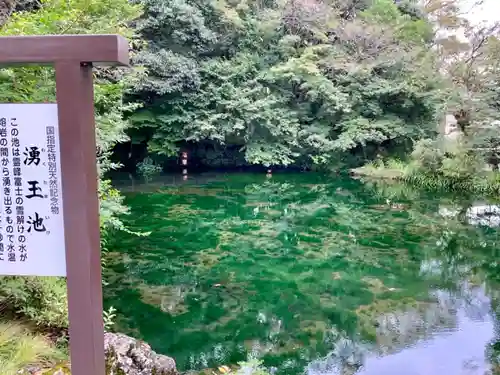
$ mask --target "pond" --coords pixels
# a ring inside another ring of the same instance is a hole
[[[444,197],[416,192],[402,186],[365,183],[347,178],[307,173],[264,175],[240,173],[196,176],[184,181],[168,175],[145,184],[135,182],[121,186],[132,213],[124,219],[131,231],[150,232],[147,237],[121,233],[111,240],[107,256],[105,304],[118,309],[117,330],[145,340],[157,351],[174,357],[180,370],[199,370],[256,358],[277,374],[376,374],[435,375],[446,371],[452,374],[486,374],[498,361],[499,346],[500,278],[498,261],[499,237],[494,224],[497,211],[485,209],[490,202],[461,197]]]

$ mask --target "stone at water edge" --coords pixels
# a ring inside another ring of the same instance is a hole
[[[178,375],[175,362],[172,358],[164,355],[160,355],[153,351],[149,345],[141,341],[132,338],[123,334],[105,333],[106,375]],[[31,366],[19,371],[16,375],[71,375],[70,364],[65,362],[50,368],[43,368],[36,366]]]
[[[44,368],[37,366],[30,366],[17,372],[17,375],[71,375],[69,363],[61,363],[51,368]]]
[[[149,345],[144,342],[137,340],[123,334],[105,333],[106,371],[106,375],[177,375],[176,365],[174,359],[164,355],[160,355],[153,351]]]

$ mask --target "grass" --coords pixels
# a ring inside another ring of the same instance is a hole
[[[13,375],[18,374],[20,370],[30,366],[34,366],[43,368],[50,367],[57,362],[64,359],[64,354],[57,349],[50,341],[43,336],[30,333],[25,327],[18,323],[0,323],[0,370],[2,375]]]
[[[412,186],[430,191],[451,192],[462,192],[467,193],[482,194],[490,196],[497,196],[500,192],[500,175],[498,172],[486,171],[479,172],[470,176],[463,176],[445,175],[441,172],[433,173],[429,171],[425,172],[418,168],[414,162],[406,163],[396,159],[390,159],[385,161],[380,160],[369,163],[362,167],[351,170],[351,174],[358,177],[375,180],[398,181]]]

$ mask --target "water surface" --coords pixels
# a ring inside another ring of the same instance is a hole
[[[258,357],[279,374],[441,375],[445,371],[451,374],[485,374],[496,361],[498,324],[498,235],[496,229],[485,226],[495,215],[481,211],[482,218],[473,217],[484,202],[478,198],[452,198],[420,193],[396,186],[379,186],[349,179],[305,173],[276,175],[271,178],[255,174],[203,175],[186,181],[170,176],[144,184],[136,182],[122,186],[132,213],[124,219],[132,231],[151,232],[146,238],[120,232],[109,245],[106,296],[106,304],[119,309],[117,329],[147,341],[156,350],[174,357],[181,370],[196,370]]]

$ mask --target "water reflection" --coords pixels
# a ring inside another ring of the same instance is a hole
[[[133,208],[127,223],[133,231],[151,231],[151,236],[140,238],[121,233],[109,247],[118,250],[110,255],[105,303],[115,305],[120,313],[119,329],[146,340],[158,351],[174,356],[180,369],[193,370],[230,364],[250,358],[260,358],[278,374],[404,374],[432,375],[445,370],[452,374],[485,374],[497,360],[497,317],[499,269],[497,262],[499,245],[497,230],[473,218],[494,217],[496,209],[479,210],[479,200],[430,196],[400,187],[379,186],[309,174],[266,177],[251,175],[204,176],[179,184],[159,180],[145,186],[135,185],[126,202]]]
[[[479,225],[491,227],[496,227],[500,226],[500,206],[489,204],[484,205],[475,205],[471,207],[467,210],[466,214],[469,224],[474,225]]]
[[[449,218],[455,218],[459,217],[461,213],[465,211],[465,219],[468,224],[493,228],[496,228],[500,226],[500,206],[493,204],[475,203],[466,208],[444,207],[439,207],[439,213],[442,217]]]
[[[483,287],[464,285],[460,291],[454,292],[439,290],[432,293],[437,300],[422,311],[412,310],[398,313],[392,312],[379,317],[376,354],[365,350],[354,342],[338,340],[344,345],[350,348],[350,352],[334,350],[326,358],[312,362],[307,368],[307,375],[338,375],[343,374],[373,375],[377,374],[438,375],[445,373],[456,374],[486,374],[492,369],[485,349],[494,337],[494,317],[492,317],[491,302]]]

